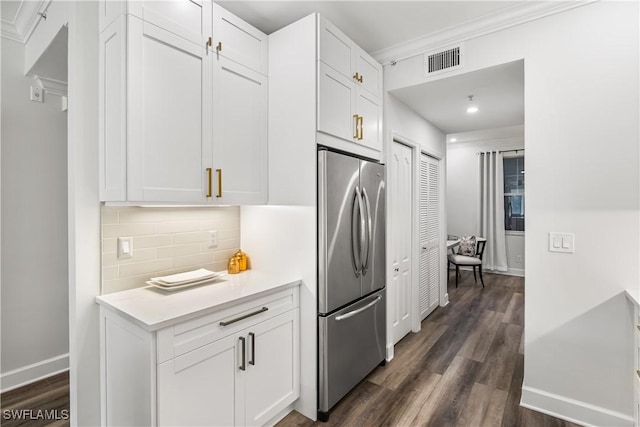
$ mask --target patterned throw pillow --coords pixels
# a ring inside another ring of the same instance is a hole
[[[475,256],[476,252],[476,236],[463,236],[460,241],[458,248],[458,254],[466,256],[471,256],[471,257]]]

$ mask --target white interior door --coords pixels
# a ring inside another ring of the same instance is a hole
[[[412,294],[411,290],[412,276],[411,272],[412,244],[412,149],[398,142],[393,142],[389,168],[389,199],[391,243],[390,247],[392,268],[392,275],[389,286],[389,291],[390,316],[392,320],[392,331],[394,345],[411,330],[411,317]]]
[[[420,160],[419,218],[419,239],[420,249],[419,278],[419,302],[420,318],[423,319],[427,316],[438,306],[440,295],[440,227],[441,222],[440,213],[440,169],[439,160],[422,153]]]

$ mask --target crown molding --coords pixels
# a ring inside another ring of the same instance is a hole
[[[3,16],[0,20],[0,36],[4,38],[22,43],[26,43],[36,27],[41,17],[39,14],[45,12],[51,0],[40,0],[34,1],[22,0],[16,13],[12,20],[7,19]]]
[[[566,2],[533,2],[525,1],[521,3],[461,24],[449,27],[375,52],[371,54],[377,61],[384,65],[419,55],[426,52],[465,41],[532,21],[592,3],[599,0],[573,0]]]

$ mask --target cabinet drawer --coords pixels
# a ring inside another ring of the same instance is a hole
[[[157,363],[161,363],[213,342],[224,337],[235,333],[245,328],[295,308],[299,305],[298,287],[296,287],[265,296],[207,315],[157,331]],[[223,326],[221,322],[228,322]]]

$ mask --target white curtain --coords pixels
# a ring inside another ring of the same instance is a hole
[[[487,242],[483,257],[483,268],[490,270],[507,271],[507,262],[504,217],[504,188],[503,155],[499,152],[485,152],[479,154],[479,185],[478,236],[486,238]]]

